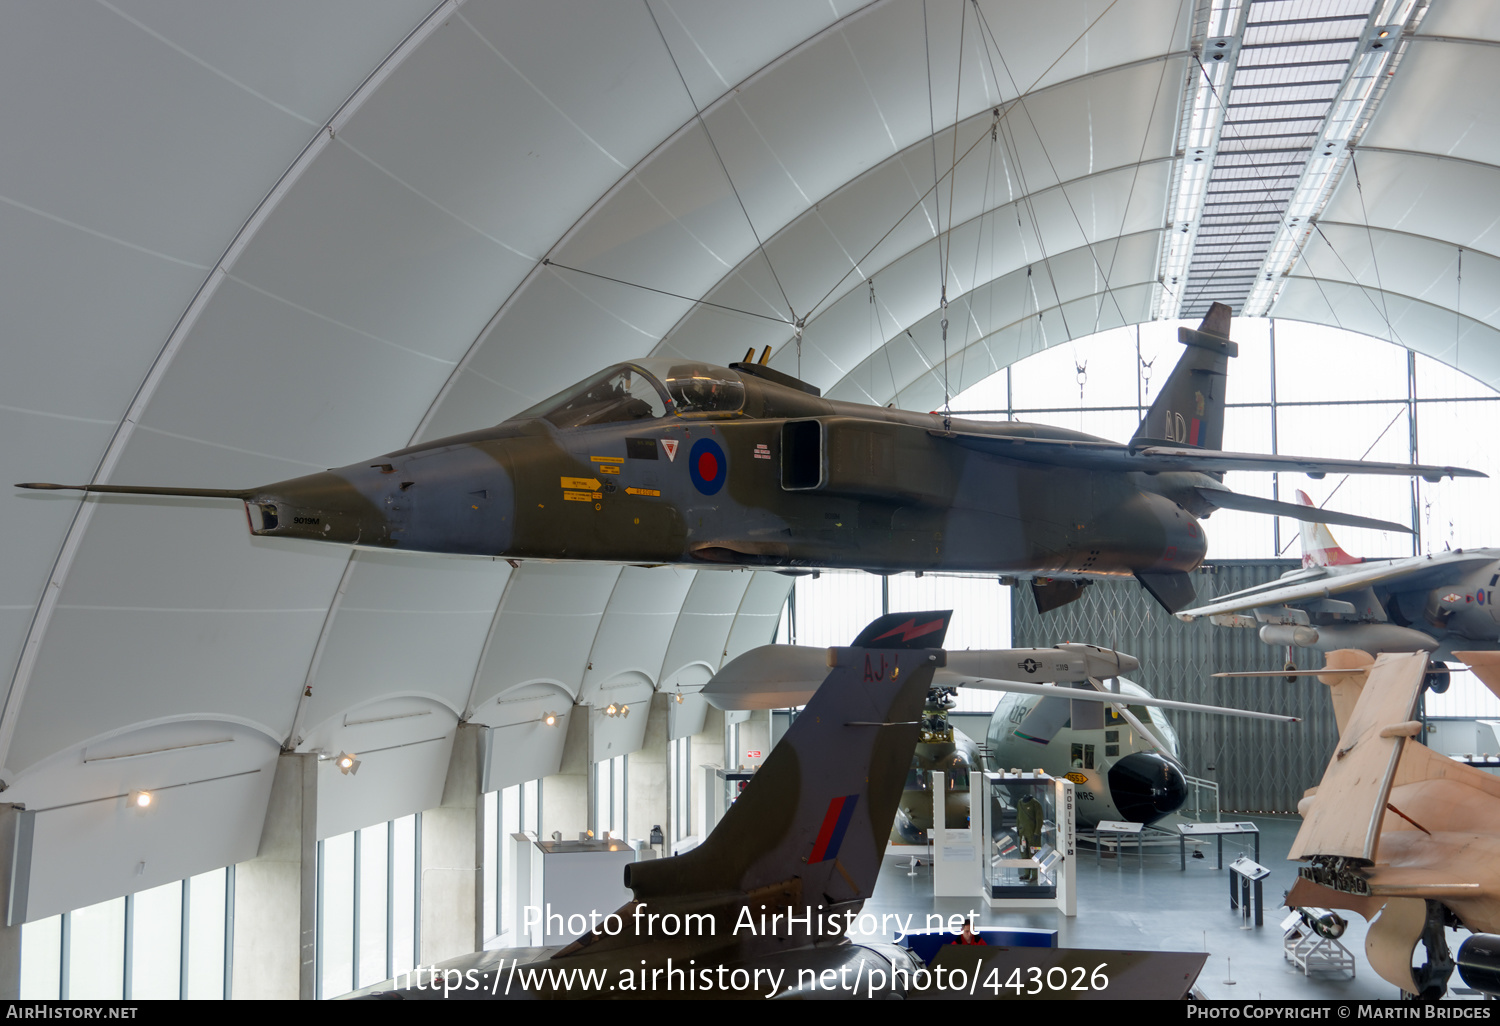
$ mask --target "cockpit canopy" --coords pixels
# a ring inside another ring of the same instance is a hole
[[[650,358],[616,366],[564,390],[512,418],[516,420],[543,418],[561,429],[668,417],[727,417],[739,412],[745,404],[745,387],[739,376],[729,369],[700,363]]]

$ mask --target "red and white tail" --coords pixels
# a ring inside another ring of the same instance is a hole
[[[1362,563],[1364,558],[1351,556],[1338,545],[1326,524],[1304,521],[1299,521],[1302,546],[1302,567],[1345,565]],[[1297,489],[1296,496],[1299,505],[1313,507],[1314,503],[1305,492]]]

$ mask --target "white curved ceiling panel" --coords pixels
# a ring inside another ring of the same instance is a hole
[[[1323,279],[1345,280],[1369,289],[1372,303],[1380,303],[1377,287],[1438,307],[1454,308],[1460,302],[1457,247],[1435,240],[1354,224],[1324,223],[1304,248],[1302,271]],[[1467,249],[1463,255],[1462,309],[1465,315],[1500,328],[1500,260],[1483,252]]]
[[[108,0],[108,6],[241,88],[312,123],[321,124],[384,57],[437,5],[432,0],[259,0],[256,4],[219,7],[188,0]]]
[[[1492,3],[1437,4],[1430,8],[1422,23],[1422,34],[1455,36],[1465,38],[1500,41],[1500,6]]]
[[[1009,98],[1019,90],[1034,91],[1111,66],[1185,48],[1191,7],[1173,0],[1155,0],[1102,6],[1088,0],[1066,0],[1043,5],[1021,2],[983,4],[990,32],[997,42],[1009,71],[997,64],[1003,94]]]
[[[419,693],[442,702],[457,715],[465,711],[481,651],[511,568],[502,561],[417,554],[361,552],[356,552],[343,597],[326,630],[327,638],[312,681],[313,696],[306,704],[303,721],[312,725],[378,696]]]
[[[390,747],[340,746],[360,757],[358,775],[343,775],[332,759],[320,760],[317,768],[318,788],[316,835],[320,840],[392,819],[411,815],[440,806],[454,742],[454,720],[426,724],[429,733],[421,739],[400,741]]]
[[[792,578],[769,571],[755,571],[738,609],[718,666],[752,648],[771,643],[774,639],[787,594],[791,587]]]
[[[188,477],[188,466],[159,479],[126,478],[124,465],[112,476],[116,482],[236,487],[245,488],[366,458],[404,446],[427,405],[427,398],[447,378],[451,363],[373,337],[368,333],[329,321],[230,278],[222,284],[199,321],[191,341],[171,364],[141,424],[150,430],[200,442],[212,448],[196,461],[224,468],[209,480]],[[250,468],[240,469],[250,452],[285,459],[272,479],[249,478]],[[129,450],[160,443],[143,432],[131,440]],[[272,399],[286,404],[287,416],[266,416]]]
[[[110,898],[165,884],[256,856],[279,751],[276,741],[240,723],[209,720],[130,725],[113,736],[94,739],[45,763],[6,793],[35,816],[22,904],[27,922]],[[145,812],[127,807],[126,794],[134,789],[154,790],[157,801]]]
[[[1424,154],[1363,151],[1359,151],[1360,175],[1364,188],[1363,207],[1352,175],[1346,178],[1326,209],[1321,219],[1351,224],[1370,224],[1443,240],[1500,256],[1500,211],[1493,208],[1493,197],[1500,186],[1500,168]]]
[[[169,330],[202,282],[208,268],[158,256],[34,212],[0,202],[0,238],[7,240],[0,252],[0,308],[5,311],[4,373],[0,375],[0,404],[42,415],[91,418],[114,428]],[[75,475],[84,467],[66,468]]]
[[[700,294],[731,268],[733,261],[755,247],[755,240],[701,127],[694,125],[640,167],[557,248],[553,258],[563,264],[684,295]],[[700,259],[679,267],[682,253],[692,253]]]
[[[168,45],[101,4],[19,5],[8,10],[0,50],[7,77],[46,102],[9,102],[0,107],[0,136],[12,141],[0,152],[0,196],[64,221],[174,259],[209,266],[318,126],[273,106]]]
[[[509,67],[622,170],[633,166],[657,139],[664,138],[693,115],[691,104],[675,71],[661,57],[662,41],[642,4],[597,4],[589,0],[563,0],[546,4],[468,3],[459,15]]]
[[[1468,318],[1456,319],[1452,311],[1387,293],[1383,298],[1396,334],[1406,346],[1462,368],[1465,372],[1493,388],[1500,388],[1500,330]],[[1380,338],[1387,337],[1387,325],[1378,307],[1383,297],[1369,290],[1337,281],[1315,282],[1301,276],[1290,279],[1277,306],[1276,316],[1338,326]]]
[[[653,684],[658,683],[662,653],[666,649],[697,571],[683,567],[645,567],[626,566],[621,571],[615,583],[592,645],[578,701],[606,704],[613,696],[608,694],[615,682],[633,672]]]
[[[67,583],[25,695],[6,766],[17,771],[44,755],[124,723],[181,715],[232,716],[263,725],[267,733],[285,737],[331,594],[348,553],[333,546],[252,543],[236,504],[189,500],[158,504],[111,500],[96,515]],[[174,575],[163,571],[173,566],[191,568]]]
[[[556,682],[577,697],[601,619],[622,567],[608,564],[523,562],[508,580],[485,657],[475,682],[472,704],[477,707],[522,684],[534,681]]]
[[[350,120],[338,135],[348,146],[459,222],[530,259],[538,258],[580,212],[569,206],[606,191],[628,166],[595,143],[528,82],[487,38],[475,30],[468,14],[481,15],[486,7],[465,8],[439,28]]]
[[[726,6],[707,0],[653,0],[649,6],[661,30],[657,45],[664,36],[700,109],[773,59],[821,32],[831,23],[865,6],[855,0],[832,0],[827,4],[809,4],[799,0],[771,0],[751,6]]]
[[[667,691],[689,685],[700,685],[704,679],[702,666],[716,669],[721,665],[728,637],[738,611],[753,577],[752,572],[703,570],[697,573],[680,608],[680,612],[665,651],[657,678],[661,690]]]
[[[1500,112],[1487,100],[1500,90],[1500,65],[1482,58],[1482,46],[1419,39],[1412,42],[1371,126],[1360,145],[1429,152],[1500,165]]]
[[[532,264],[474,226],[441,209],[432,200],[400,182],[338,141],[328,147],[270,216],[232,270],[236,277],[289,303],[413,352],[456,362],[513,284]]]
[[[9,532],[27,539],[27,545],[14,544],[0,547],[0,616],[24,613],[24,619],[29,621],[43,585],[57,557],[57,550],[80,504],[73,494],[27,492],[6,488],[0,491],[0,516]],[[4,484],[57,477],[90,475],[113,428],[91,420],[40,416],[0,406],[0,436],[8,441],[0,450],[0,474]],[[6,674],[14,667],[15,651],[0,646],[0,666]]]

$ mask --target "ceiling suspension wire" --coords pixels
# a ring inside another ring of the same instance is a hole
[[[721,155],[682,71],[648,0],[643,0],[644,4],[687,95],[696,117],[730,186],[760,252],[791,316],[790,322],[796,327],[799,370],[800,375],[801,329],[804,322],[799,318],[775,270],[763,241],[759,235]]]
[[[1372,266],[1375,272],[1378,292],[1381,298],[1381,310],[1388,332],[1388,341],[1395,345],[1394,330],[1389,316],[1387,300],[1382,281],[1373,239],[1373,234],[1366,206],[1354,148],[1351,146],[1349,150],[1351,168],[1354,172],[1357,192],[1360,201],[1361,213],[1371,254]]]
[[[648,286],[562,264],[544,257],[542,265],[612,282],[618,284],[686,301],[695,305],[701,305],[792,326],[793,322],[782,317],[753,312],[701,299],[697,299]]]
[[[1314,221],[1313,227],[1338,262],[1349,276],[1351,281],[1370,304],[1378,317],[1382,319],[1386,326],[1388,334],[1388,341],[1403,345],[1382,305],[1376,303],[1374,298],[1370,296],[1368,288],[1358,280],[1357,276],[1323,231],[1320,224]],[[1377,282],[1379,281],[1377,270]]]
[[[1001,120],[1001,135],[1006,153],[1015,169],[1016,180],[1022,194],[1014,205],[1019,239],[1025,252],[1026,240],[1020,214],[1021,206],[1025,207],[1030,220],[1034,237],[1052,288],[1055,304],[1062,318],[1065,332],[1071,337],[1062,303],[1036,213],[1031,191],[1019,158],[1019,150],[1015,143],[1014,128],[1009,122],[1008,114],[1022,103],[1019,93],[1016,99],[1010,104]],[[986,58],[999,91],[999,76],[995,69],[990,47],[986,41]],[[988,28],[979,11],[981,29]],[[1037,308],[1040,317],[1040,304],[1038,300]]]
[[[1455,358],[1457,358],[1457,348],[1460,342],[1461,330],[1461,300],[1463,247],[1459,246],[1457,252],[1457,271],[1455,305]]]
[[[1156,114],[1159,107],[1168,61],[1164,59],[1145,128],[1121,217],[1120,227],[1111,254],[1108,268],[1104,273],[1104,282],[1107,290],[1124,236],[1133,197],[1137,187]],[[1099,332],[1102,316],[1102,303],[1096,306],[1094,332]],[[1174,36],[1176,25],[1182,21],[1186,0],[1180,0],[1177,17],[1173,24]],[[1166,52],[1170,52],[1173,37],[1169,37]]]
[[[893,367],[888,346],[884,344],[884,330],[879,311],[879,303],[875,290],[875,283],[873,278],[869,279],[870,299],[875,320],[875,325],[878,335],[882,340],[881,348],[885,353],[892,386],[892,400],[886,406],[899,408],[898,393],[898,388],[895,380]],[[873,399],[873,375],[874,341],[872,337],[871,370],[871,388],[870,393]],[[910,331],[905,332],[911,338]]]
[[[926,190],[856,262],[830,288],[809,310],[803,321],[809,320],[838,289],[858,268],[907,218],[924,204],[928,196],[933,194],[937,188],[937,182]],[[1035,88],[1066,55],[1071,52],[1115,5],[1119,0],[1111,0],[1110,4],[1083,29],[1036,78],[1023,93]],[[957,163],[962,163],[979,145],[984,140],[982,135],[959,156]],[[1006,123],[1013,108],[1007,105],[999,115],[1000,123]],[[932,134],[933,160],[935,170],[935,129]],[[930,105],[930,124],[935,120]],[[924,3],[924,39],[926,34],[925,9]],[[993,60],[989,59],[991,71],[994,75]],[[1018,211],[1017,218],[1019,227],[1020,221]]]
[[[1025,93],[1018,92],[1015,102],[1020,108],[1030,125],[1054,178],[1058,181],[1058,191],[1062,196],[1084,241],[1085,246],[1095,267],[1104,278],[1105,292],[1115,307],[1118,316],[1122,324],[1127,321],[1112,287],[1109,283],[1109,275],[1100,262],[1098,256],[1073,202],[1062,184],[1062,180],[1025,101]],[[981,24],[982,36],[986,41],[986,55],[998,85],[999,77],[994,70],[994,57],[998,57],[1013,87],[1017,85],[991,28],[976,0],[973,0]],[[1071,338],[1073,334],[1066,324],[1066,315],[1062,313],[1062,305],[1059,297],[1058,303],[1059,311],[1063,316],[1065,328]],[[1108,8],[1090,25],[1090,29],[1108,12]],[[1018,161],[1018,178],[1021,174]],[[1028,201],[1028,208],[1034,211]],[[1056,289],[1054,280],[1054,293]]]
[[[971,275],[971,287],[965,299],[967,315],[961,359],[958,389],[962,392],[965,386],[967,354],[970,346],[970,327],[978,328],[977,319],[974,314],[972,295],[977,286],[979,272],[978,267],[982,245],[983,231],[986,218],[990,220],[991,248],[991,273],[994,268],[995,231],[988,205],[994,169],[994,157],[998,139],[999,107],[992,110],[991,137],[980,208],[982,212],[978,219],[974,260]],[[989,324],[993,324],[993,306],[994,290],[992,282],[988,289],[991,311]],[[984,333],[983,329],[979,329],[981,339]]]

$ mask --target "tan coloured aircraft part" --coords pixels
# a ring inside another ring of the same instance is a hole
[[[1341,651],[1328,654],[1331,668],[1371,665],[1364,680],[1344,672],[1325,675],[1341,727],[1339,748],[1321,782],[1298,806],[1306,819],[1290,857],[1353,855],[1336,847],[1370,815],[1379,831],[1370,866],[1357,871],[1371,893],[1354,895],[1301,877],[1287,897],[1290,904],[1349,909],[1371,920],[1365,948],[1372,967],[1385,979],[1411,994],[1421,986],[1410,965],[1427,920],[1427,901],[1442,902],[1470,931],[1500,931],[1500,778],[1444,756],[1407,737],[1411,724],[1403,721],[1402,703],[1414,699],[1421,680],[1423,653],[1383,657],[1374,663],[1365,652]],[[1362,775],[1358,783],[1348,780],[1350,762],[1362,746],[1369,762],[1383,745],[1400,751],[1393,771],[1383,778]],[[1492,690],[1500,689],[1500,652],[1456,652]],[[1391,665],[1398,659],[1411,660],[1411,665]]]
[[[1312,801],[1288,858],[1301,859],[1317,856],[1340,856],[1374,863],[1387,799],[1405,738],[1380,736],[1387,727],[1410,720],[1427,663],[1426,653],[1386,653],[1376,660],[1366,680],[1370,681],[1341,732],[1337,748],[1326,769],[1319,787],[1320,795],[1338,795],[1338,801]]]
[[[1454,657],[1466,663],[1472,671],[1496,696],[1500,698],[1500,651],[1455,651]]]
[[[1388,898],[1385,905],[1371,922],[1365,938],[1365,950],[1367,959],[1377,974],[1410,995],[1419,991],[1411,966],[1412,953],[1423,931],[1426,918],[1426,905],[1423,899],[1411,897]]]

